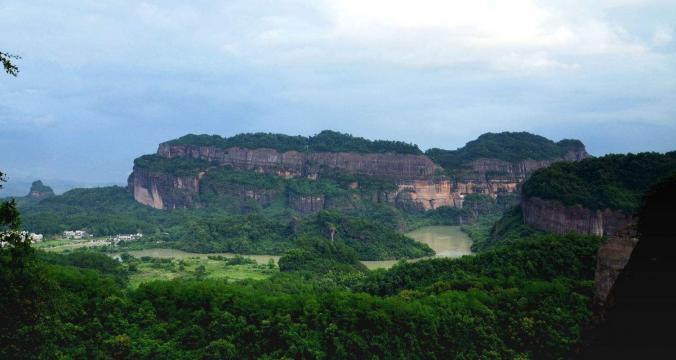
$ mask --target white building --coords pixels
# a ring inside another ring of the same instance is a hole
[[[44,237],[43,234],[39,234],[33,233],[32,232],[28,235],[32,242],[40,242],[42,241]]]
[[[76,230],[74,231],[64,231],[63,234],[63,238],[66,239],[71,239],[78,240],[87,237],[92,237],[93,235],[87,233],[86,231],[82,230]]]
[[[111,238],[112,241],[116,244],[120,242],[121,241],[132,241],[137,240],[143,237],[143,234],[139,233],[135,233],[137,234],[118,234]]]

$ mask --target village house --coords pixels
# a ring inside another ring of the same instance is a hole
[[[68,230],[63,232],[63,238],[66,239],[78,240],[84,238],[94,236],[90,234],[83,230],[79,230],[71,231]]]

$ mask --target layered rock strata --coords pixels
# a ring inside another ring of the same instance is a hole
[[[424,155],[385,153],[319,152],[280,151],[264,148],[251,149],[235,147],[227,148],[168,143],[161,143],[156,154],[166,159],[198,159],[210,162],[213,166],[269,173],[286,178],[302,177],[315,180],[322,169],[336,169],[357,175],[373,176],[390,180],[397,184],[397,190],[372,195],[374,201],[391,203],[399,206],[424,210],[435,209],[442,206],[462,207],[463,195],[479,193],[495,197],[501,193],[512,193],[518,191],[520,183],[536,170],[550,165],[554,160],[526,160],[514,163],[495,159],[479,159],[470,163],[459,172],[455,180],[434,176],[440,169],[431,159]],[[167,209],[194,206],[195,197],[200,191],[200,180],[204,173],[193,176],[176,176],[172,174],[151,171],[141,167],[136,167],[129,179],[129,187],[138,202],[160,209]],[[313,213],[326,206],[325,200],[289,198],[289,204],[302,213]],[[559,160],[574,161],[588,156],[583,149],[578,151],[571,151]],[[242,195],[257,200],[264,206],[271,201],[271,196],[264,194],[258,197],[255,190]]]
[[[579,205],[571,206],[567,206],[558,201],[547,200],[535,197],[522,199],[521,205],[524,223],[535,228],[559,234],[574,233],[585,235],[608,236],[613,235],[627,227],[633,220],[633,216],[622,212],[618,210],[607,209],[603,210],[590,210]]]
[[[303,153],[295,151],[280,152],[276,150],[261,148],[257,149],[231,148],[224,149],[212,146],[175,145],[164,143],[159,146],[158,155],[167,158],[185,158],[200,159],[217,163],[222,166],[231,166],[236,169],[247,170],[256,170],[275,174],[287,177],[293,177],[311,175],[323,167],[339,169],[355,174],[376,176],[397,179],[424,179],[433,176],[438,167],[426,156],[422,155],[385,153],[379,154],[343,153]]]

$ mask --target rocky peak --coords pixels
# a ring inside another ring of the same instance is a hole
[[[43,184],[41,180],[36,180],[38,181],[33,182],[27,197],[34,199],[39,199],[39,200],[54,196],[54,192],[52,188]]]

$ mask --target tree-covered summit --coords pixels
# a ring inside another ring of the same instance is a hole
[[[566,139],[556,142],[541,136],[525,132],[502,132],[500,133],[486,133],[480,136],[475,140],[468,142],[465,146],[455,150],[446,150],[437,148],[429,149],[426,153],[431,159],[445,168],[457,168],[472,161],[483,158],[496,159],[513,162],[529,159],[536,160],[548,160],[559,159],[572,150],[585,150],[584,144],[580,141],[575,139]]]
[[[676,171],[676,151],[663,154],[653,153],[625,154],[614,154],[601,157],[587,159],[577,162],[560,162],[534,173],[530,179],[524,183],[522,190],[524,196],[560,201],[567,205],[574,205],[578,204],[590,209],[616,209],[628,212],[634,212],[639,208],[642,196],[649,187],[663,177]]]
[[[270,133],[248,133],[240,134],[230,137],[223,137],[216,135],[199,135],[191,134],[166,142],[171,145],[213,146],[221,148],[239,147],[252,149],[259,148],[271,148],[279,151],[320,152],[347,152],[370,153],[384,153],[423,154],[417,145],[399,141],[377,140],[371,140],[347,134],[329,130],[325,130],[317,134],[309,137]]]

